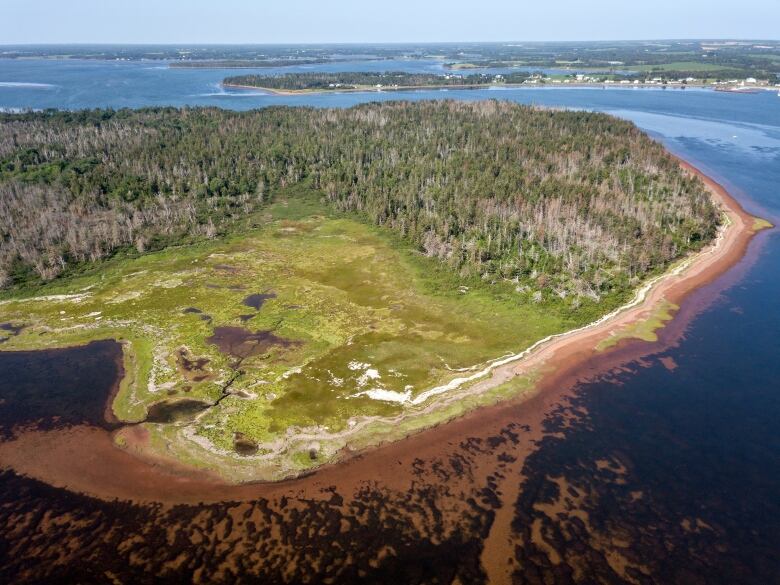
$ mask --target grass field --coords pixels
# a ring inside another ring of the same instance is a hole
[[[524,348],[548,334],[570,328],[589,315],[569,315],[521,299],[510,282],[488,285],[464,280],[400,243],[390,232],[326,210],[312,192],[299,190],[282,193],[258,220],[262,226],[245,234],[104,264],[99,271],[48,286],[31,297],[0,300],[0,322],[23,327],[16,336],[10,329],[2,350],[33,349],[83,343],[95,339],[114,338],[125,342],[126,378],[113,406],[118,418],[131,421],[144,420],[151,405],[154,421],[146,423],[155,445],[195,464],[223,459],[240,466],[267,465],[262,477],[276,477],[320,463],[344,444],[291,447],[290,436],[331,435],[367,419],[378,418],[355,442],[370,443],[368,435],[393,431],[387,420],[431,406],[427,401],[412,403],[424,391],[463,375],[463,370]],[[425,425],[441,420],[426,410]],[[442,417],[463,410],[449,405]]]
[[[673,72],[677,71],[696,72],[703,72],[716,71],[730,68],[727,66],[711,63],[705,63],[694,61],[681,61],[679,62],[672,62],[667,64],[645,65],[636,65],[626,66],[626,69],[639,72]]]

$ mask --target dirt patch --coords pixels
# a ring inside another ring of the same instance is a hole
[[[189,307],[183,310],[184,315],[185,314],[201,314],[204,312],[203,311],[194,307]]]
[[[266,330],[252,332],[244,328],[231,326],[216,327],[213,334],[206,342],[216,345],[222,353],[241,359],[265,353],[273,347],[287,348],[300,346],[301,342],[278,337],[273,332]]]

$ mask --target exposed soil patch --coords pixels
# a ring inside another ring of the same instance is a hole
[[[248,296],[244,299],[243,304],[258,310],[262,307],[266,300],[273,299],[278,296],[274,293],[256,293]]]
[[[287,348],[300,346],[301,342],[278,337],[273,332],[264,330],[253,332],[240,327],[228,326],[216,327],[213,335],[207,339],[207,342],[216,345],[220,351],[228,355],[242,359],[252,356],[261,355],[273,347]]]
[[[189,307],[183,310],[184,315],[185,314],[201,314],[204,312],[203,311],[194,307]]]

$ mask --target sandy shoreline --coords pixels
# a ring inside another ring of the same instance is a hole
[[[722,228],[715,242],[688,259],[676,269],[666,273],[644,285],[646,291],[639,302],[623,307],[591,324],[573,332],[564,333],[517,362],[512,362],[494,369],[492,378],[483,383],[487,385],[495,384],[497,377],[501,382],[528,372],[535,367],[547,363],[554,358],[558,360],[577,353],[581,349],[593,350],[598,342],[613,334],[649,317],[662,301],[666,300],[677,305],[687,293],[719,276],[741,258],[749,241],[755,232],[754,226],[757,219],[743,210],[741,205],[720,185],[687,162],[680,160],[681,167],[702,179],[728,218],[728,224]],[[475,386],[475,391],[484,390]]]
[[[288,494],[316,494],[325,486],[333,484],[356,490],[368,477],[402,489],[409,480],[409,469],[396,467],[421,455],[439,453],[471,433],[483,433],[511,413],[514,421],[520,418],[534,421],[538,425],[559,393],[549,390],[560,387],[562,378],[581,375],[592,359],[608,361],[620,353],[624,344],[605,352],[596,352],[597,343],[617,330],[646,319],[662,301],[678,304],[691,292],[715,279],[741,259],[756,230],[756,221],[719,185],[682,160],[682,166],[703,179],[729,219],[717,242],[691,258],[683,270],[661,276],[638,302],[609,319],[573,333],[564,334],[520,359],[494,368],[489,376],[469,388],[469,392],[481,392],[534,369],[543,368],[545,374],[532,398],[512,400],[475,410],[455,420],[358,453],[350,453],[306,476],[274,483],[228,484],[212,474],[189,469],[163,458],[150,456],[142,447],[144,442],[143,429],[135,428],[135,455],[114,446],[112,435],[100,429],[79,427],[62,430],[22,433],[18,439],[0,445],[0,465],[51,484],[108,499],[175,502],[216,501]]]

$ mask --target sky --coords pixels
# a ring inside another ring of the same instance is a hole
[[[780,39],[780,0],[397,0],[83,0],[0,0],[0,44],[32,43],[268,43],[507,41],[721,38]]]

